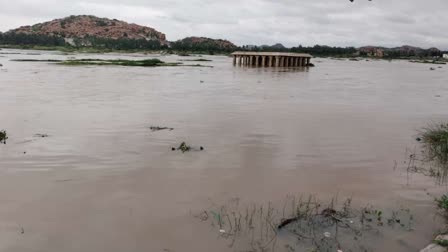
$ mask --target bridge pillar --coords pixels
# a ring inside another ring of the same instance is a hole
[[[280,65],[280,58],[281,57],[277,56],[275,58],[275,67],[279,67]]]
[[[237,57],[235,54],[233,57],[233,65],[236,65]]]
[[[310,58],[306,58],[306,66],[309,66],[310,62]]]
[[[262,65],[260,66],[265,67],[266,65],[266,56],[261,56],[262,58],[262,62],[261,63]]]

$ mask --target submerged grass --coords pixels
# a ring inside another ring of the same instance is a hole
[[[184,61],[199,62],[210,62],[213,60],[207,59],[184,59],[186,60],[182,60],[180,61]]]
[[[22,62],[62,62],[62,60],[50,59],[46,59],[42,60],[38,59],[12,59],[9,61]]]
[[[431,60],[411,60],[409,61],[413,63],[417,63],[432,64],[443,65],[447,64],[447,63],[443,61]]]
[[[187,65],[179,62],[177,63],[170,63],[164,62],[158,59],[131,60],[117,59],[97,59],[91,58],[93,59],[70,59],[66,60],[46,59],[13,59],[10,61],[25,62],[47,62],[61,64],[59,65],[74,66],[92,65],[101,66],[124,66],[147,67],[179,66],[196,67],[208,67],[212,68],[214,66],[209,66],[198,64],[193,64]],[[207,60],[199,60],[202,61],[209,61]]]
[[[199,67],[213,67],[199,64],[186,65],[182,63],[170,63],[164,62],[158,59],[131,60],[117,59],[110,59],[112,60],[104,59],[72,59],[64,60],[46,59],[42,60],[36,59],[14,59],[10,61],[25,62],[47,62],[61,64],[59,65],[74,66],[92,65],[101,66],[123,66],[146,67],[180,66]]]
[[[280,248],[288,248],[287,251],[367,251],[368,241],[380,233],[393,231],[408,232],[413,230],[413,216],[409,209],[401,208],[397,210],[383,211],[369,205],[361,208],[353,207],[350,198],[339,204],[335,198],[326,203],[318,201],[314,196],[303,197],[288,196],[284,202],[276,205],[270,202],[264,205],[250,204],[243,204],[238,197],[223,205],[217,205],[213,204],[210,208],[195,216],[203,222],[207,222],[218,231],[221,237],[229,241],[229,246],[239,251],[284,251]]]
[[[180,64],[176,63],[166,63],[158,59],[135,60],[123,60],[121,59],[115,60],[93,59],[78,59],[74,60],[68,60],[60,62],[60,64],[73,66],[80,65],[107,65],[130,66],[149,67],[164,66],[176,66]]]

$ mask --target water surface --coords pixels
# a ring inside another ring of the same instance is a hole
[[[171,63],[187,57],[134,54],[73,54],[12,50],[1,50],[0,65],[0,129],[5,129],[11,138],[0,148],[0,251],[232,251],[214,230],[192,217],[193,213],[209,207],[211,201],[220,203],[236,197],[248,203],[279,202],[288,194],[305,195],[311,194],[324,199],[335,197],[351,197],[360,205],[370,203],[383,208],[410,207],[415,214],[416,228],[414,232],[397,232],[375,245],[374,251],[416,251],[427,244],[440,227],[440,219],[435,218],[433,198],[441,189],[430,180],[416,176],[407,177],[403,170],[406,148],[414,148],[416,131],[428,123],[446,120],[448,113],[448,66],[430,72],[431,65],[410,63],[405,61],[343,61],[327,59],[312,59],[317,67],[308,69],[281,69],[233,67],[231,58],[220,56],[203,56],[213,62],[200,62],[215,68],[174,67],[64,66],[40,62],[14,62],[9,59],[62,59],[73,58],[140,59],[156,57]],[[194,146],[204,146],[206,151],[181,154],[170,150],[184,141]],[[150,132],[149,126],[174,127],[173,131]],[[49,134],[48,138],[36,137],[35,134]]]

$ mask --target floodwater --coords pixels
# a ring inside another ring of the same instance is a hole
[[[162,251],[238,251],[219,238],[218,232],[192,216],[214,203],[220,204],[237,197],[242,202],[258,204],[281,201],[288,195],[313,195],[321,199],[351,197],[357,205],[371,204],[384,209],[407,207],[415,214],[415,232],[395,232],[373,245],[373,251],[417,251],[426,245],[441,228],[441,221],[436,215],[433,198],[446,188],[437,187],[432,180],[415,175],[408,176],[404,170],[407,148],[414,148],[417,130],[432,122],[439,122],[448,118],[448,65],[430,72],[432,65],[411,63],[404,61],[343,61],[327,59],[312,59],[317,67],[304,70],[233,67],[231,58],[220,56],[203,56],[213,62],[198,62],[215,68],[185,67],[166,67],[152,68],[105,66],[64,66],[41,62],[14,62],[9,59],[118,58],[140,59],[158,57],[165,61],[173,62],[190,57],[130,54],[68,54],[4,49],[0,51],[0,128],[9,134],[8,144],[0,146],[0,251],[16,252],[73,251]],[[182,153],[170,151],[184,141],[193,146],[204,146],[204,151]],[[173,131],[150,132],[149,126],[174,127]],[[44,139],[35,134],[49,134]]]

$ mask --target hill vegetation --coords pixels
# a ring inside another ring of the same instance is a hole
[[[183,55],[189,55],[189,53],[202,53],[206,54],[225,53],[230,53],[234,51],[281,52],[308,53],[314,56],[323,57],[366,57],[389,58],[424,58],[441,57],[444,53],[436,48],[425,49],[409,46],[405,46],[394,48],[389,48],[370,46],[358,48],[352,47],[333,47],[322,45],[318,45],[305,47],[300,45],[296,47],[288,48],[281,44],[257,46],[253,45],[247,45],[239,47],[227,40],[201,37],[189,37],[173,42],[167,41],[165,34],[158,31],[153,28],[129,23],[115,19],[100,18],[95,16],[81,15],[79,16],[71,16],[29,26],[24,26],[0,34],[0,46],[5,47],[43,49],[53,49],[74,51],[79,50],[95,52],[103,52],[119,50],[134,51],[145,51],[164,50],[170,53],[177,53]]]

